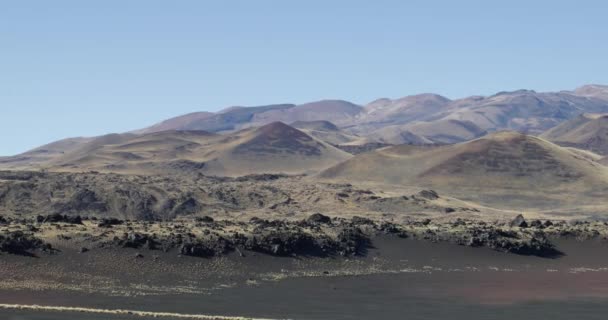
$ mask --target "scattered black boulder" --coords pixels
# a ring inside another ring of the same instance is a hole
[[[198,222],[207,223],[213,223],[214,221],[214,219],[212,217],[208,216],[205,216],[201,217],[197,217],[194,219]]]
[[[538,220],[534,220],[530,222],[529,226],[533,228],[537,228],[542,229],[546,226],[541,222],[543,221]]]
[[[307,218],[307,222],[315,224],[327,224],[331,223],[331,218],[328,216],[324,215],[320,213],[316,213]]]
[[[370,219],[357,216],[353,216],[355,217],[352,217],[351,222],[353,225],[374,225],[374,221]]]
[[[51,214],[46,216],[42,216],[40,215],[36,217],[37,222],[40,223],[59,223],[78,224],[82,224],[82,220],[81,216],[77,215],[78,216],[61,215],[63,214],[54,213],[56,214]]]
[[[528,226],[528,224],[523,216],[524,215],[519,214],[517,217],[510,222],[509,226],[512,227],[527,228]]]
[[[371,240],[360,228],[356,227],[352,227],[343,229],[337,236],[337,240],[339,244],[337,251],[341,256],[364,256],[371,244]]]
[[[116,244],[124,248],[134,248],[136,249],[143,248],[151,250],[154,250],[159,246],[155,238],[147,234],[143,234],[134,232],[129,233],[124,235],[122,239],[117,239]]]
[[[114,218],[104,218],[99,222],[98,227],[100,227],[109,228],[115,225],[121,225],[125,222],[124,221]]]
[[[279,256],[302,255],[322,255],[323,250],[313,237],[298,230],[270,230],[259,235],[255,235],[247,240],[244,247],[249,250]]]
[[[422,190],[417,194],[418,196],[428,200],[435,200],[439,198],[439,196],[437,192],[433,190]]]
[[[199,240],[195,242],[191,242],[183,243],[179,248],[179,253],[182,255],[189,256],[206,258],[215,256],[219,256],[227,253],[233,250],[233,247],[232,243],[222,237],[218,237],[210,239]]]
[[[53,252],[53,249],[51,245],[46,243],[32,235],[24,233],[20,231],[15,231],[4,235],[0,235],[0,252],[5,252],[11,254],[30,256],[34,256],[33,255],[32,251],[36,250],[40,250],[46,252]]]

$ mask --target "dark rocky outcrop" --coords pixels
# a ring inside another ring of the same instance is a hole
[[[19,231],[15,231],[0,236],[0,252],[5,252],[11,254],[33,256],[33,251],[38,250],[46,252],[53,252],[52,246],[33,236]]]
[[[197,217],[196,216],[195,221],[203,223],[213,223],[214,221],[214,219],[212,217],[208,216],[205,216],[201,217]]]
[[[324,215],[320,213],[315,213],[308,217],[306,221],[310,223],[317,224],[327,224],[331,223],[331,218],[328,216]]]
[[[299,230],[270,230],[262,232],[260,235],[256,234],[249,238],[245,243],[245,248],[249,250],[265,253],[278,256],[303,255],[323,255],[325,249],[313,237]]]
[[[156,250],[159,244],[155,237],[151,236],[147,234],[143,234],[134,232],[130,232],[132,233],[125,234],[122,239],[117,239],[117,245],[126,248],[134,248],[136,249],[143,248],[151,250]]]
[[[352,217],[351,222],[353,225],[374,225],[374,221],[370,219],[357,216],[353,216],[355,217]]]
[[[42,216],[40,215],[36,217],[37,222],[42,223],[59,223],[78,224],[82,224],[82,217],[78,215],[74,216],[64,215],[56,213],[57,214],[46,215],[48,216]]]
[[[221,237],[216,237],[211,239],[200,240],[193,242],[183,243],[179,248],[179,252],[181,255],[206,258],[215,256],[219,256],[227,253],[233,250],[233,244],[229,241]]]
[[[104,218],[99,222],[98,227],[100,227],[109,228],[115,225],[121,225],[125,222],[124,221],[114,218]]]
[[[360,228],[356,227],[351,227],[343,229],[338,235],[337,240],[339,245],[337,251],[340,255],[345,256],[353,256],[357,255],[362,256],[366,254],[368,249],[371,245],[371,240]]]
[[[527,228],[528,226],[528,224],[523,216],[523,215],[520,214],[510,222],[509,225],[511,227]]]
[[[439,198],[439,196],[437,192],[433,190],[421,190],[417,195],[422,198],[429,200],[435,200]]]

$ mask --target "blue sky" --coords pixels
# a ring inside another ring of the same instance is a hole
[[[397,97],[424,92],[436,92],[452,98],[523,88],[543,91],[569,89],[588,83],[608,83],[608,4],[604,1],[491,1],[487,0],[433,1],[408,1],[318,0],[296,1],[242,0],[193,1],[119,0],[90,1],[0,0],[0,155],[14,154],[44,143],[70,136],[88,136],[136,129],[169,117],[193,111],[218,110],[230,105],[256,105],[287,102],[299,103],[327,98],[339,98],[363,104],[380,97]]]

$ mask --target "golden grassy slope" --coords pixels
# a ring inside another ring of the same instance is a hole
[[[600,200],[608,189],[608,169],[588,157],[561,147],[542,139],[513,132],[499,132],[468,142],[453,145],[437,147],[421,147],[403,146],[391,147],[360,155],[324,171],[319,176],[325,179],[334,179],[350,181],[365,181],[402,186],[423,186],[437,189],[441,192],[479,201],[483,203],[499,204],[504,207],[515,206],[549,207],[572,203]]]
[[[262,127],[248,129],[227,135],[219,135],[201,131],[168,131],[142,135],[117,135],[90,142],[46,164],[49,169],[65,171],[83,171],[92,170],[108,172],[140,173],[144,174],[174,172],[197,172],[213,175],[235,176],[256,173],[312,173],[336,164],[349,158],[348,154],[282,123],[273,123]]]

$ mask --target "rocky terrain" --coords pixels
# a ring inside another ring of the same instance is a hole
[[[271,174],[245,176],[236,178],[182,175],[151,176],[88,172],[82,173],[0,171],[0,205],[2,215],[29,218],[37,215],[58,214],[76,215],[151,221],[168,221],[176,218],[210,216],[217,218],[249,219],[254,216],[262,218],[300,219],[317,212],[343,217],[361,215],[372,218],[387,217],[397,220],[407,219],[408,214],[420,216],[447,216],[454,217],[459,215],[480,216],[485,212],[497,213],[460,200],[416,188],[398,193],[344,183],[321,182],[307,176],[291,176]]]
[[[0,271],[2,300],[16,302],[0,306],[19,315],[20,307],[35,313],[38,307],[14,293],[39,292],[29,296],[56,303],[53,291],[69,306],[72,294],[88,293],[94,302],[82,311],[135,316],[134,312],[109,308],[102,302],[121,297],[180,295],[196,302],[188,308],[199,311],[201,294],[211,299],[205,309],[213,311],[216,291],[231,297],[223,302],[261,297],[253,288],[273,288],[265,297],[309,288],[308,282],[274,292],[286,279],[327,278],[329,284],[344,276],[345,286],[362,285],[391,274],[380,287],[393,288],[393,279],[422,281],[415,296],[428,291],[428,280],[452,284],[454,271],[476,283],[483,277],[490,277],[492,285],[508,283],[513,261],[523,274],[541,277],[530,280],[528,286],[547,286],[545,279],[558,279],[554,272],[568,272],[567,281],[576,281],[581,256],[596,273],[606,269],[585,248],[603,252],[608,236],[605,195],[608,190],[608,169],[603,144],[606,127],[605,116],[579,113],[608,111],[605,86],[587,86],[571,92],[541,93],[526,90],[453,100],[429,93],[393,100],[384,98],[363,106],[336,99],[298,105],[288,104],[253,107],[232,107],[217,113],[200,112],[169,119],[151,127],[126,133],[57,141],[16,156],[0,158]],[[339,294],[336,300],[368,291],[361,289]],[[258,303],[245,303],[240,310],[249,313]],[[219,314],[235,308],[219,304]],[[498,280],[486,272],[504,272]],[[395,296],[402,300],[402,285]],[[585,295],[589,285],[578,290]],[[264,309],[253,314],[268,314]]]
[[[387,221],[376,221],[356,216],[350,219],[334,218],[317,213],[301,220],[266,220],[255,217],[248,221],[216,220],[207,216],[191,219],[180,219],[172,221],[155,221],[151,222],[54,214],[30,219],[0,217],[0,253],[34,256],[61,254],[62,249],[76,251],[82,254],[94,254],[98,250],[138,249],[135,258],[154,257],[155,252],[171,252],[177,255],[210,258],[236,253],[241,256],[257,253],[273,256],[294,257],[348,257],[365,256],[368,249],[373,247],[375,239],[386,236],[404,239],[413,239],[439,243],[443,242],[463,246],[488,248],[500,252],[549,258],[559,258],[561,253],[551,240],[566,238],[581,240],[598,239],[604,241],[608,239],[608,224],[601,222],[534,220],[528,221],[521,215],[508,222],[489,223],[472,220],[456,219],[450,222],[434,221],[430,219],[413,220],[399,224]]]

